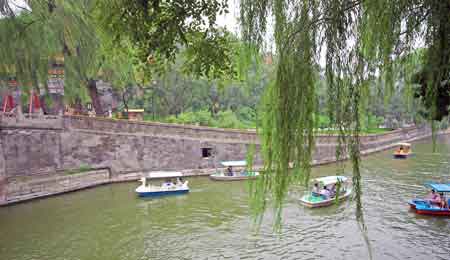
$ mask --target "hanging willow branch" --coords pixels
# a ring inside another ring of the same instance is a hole
[[[433,118],[438,119],[441,114],[448,114],[447,104],[439,100],[450,102],[445,88],[450,80],[450,57],[449,53],[450,29],[450,1],[400,0],[325,0],[321,1],[307,0],[296,1],[272,0],[251,1],[241,0],[242,35],[245,41],[262,47],[268,37],[268,24],[273,21],[273,33],[277,59],[276,79],[268,86],[263,101],[262,150],[265,164],[263,176],[253,187],[251,196],[252,210],[260,219],[267,207],[267,201],[272,201],[277,217],[276,227],[280,222],[282,206],[290,184],[301,181],[306,182],[309,177],[314,143],[315,113],[317,109],[316,98],[317,75],[324,74],[328,90],[328,109],[333,127],[339,130],[338,145],[336,152],[337,159],[348,157],[352,161],[353,181],[357,209],[356,216],[365,231],[361,198],[360,147],[360,122],[368,103],[369,86],[377,86],[384,93],[391,93],[395,85],[395,72],[402,57],[415,61],[415,42],[424,42],[426,51],[419,79],[423,91],[417,94],[425,99]],[[412,73],[417,73],[417,67],[402,66],[404,78],[411,78]]]

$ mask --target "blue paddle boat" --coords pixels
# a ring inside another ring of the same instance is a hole
[[[183,176],[181,172],[151,172],[148,177],[143,177],[140,179],[141,185],[137,187],[135,191],[139,197],[152,197],[169,195],[173,195],[184,194],[189,192],[188,181],[184,181],[180,178]],[[147,184],[147,178],[152,179],[160,179],[162,178],[167,179],[163,183],[159,185],[155,185]],[[176,181],[172,181],[173,178],[177,178]]]
[[[450,210],[449,208],[450,200],[449,196],[450,192],[450,183],[426,183],[425,185],[433,190],[439,196],[439,200],[425,199],[414,199],[409,202],[408,203],[413,210],[418,214],[428,215],[445,216],[450,216]]]

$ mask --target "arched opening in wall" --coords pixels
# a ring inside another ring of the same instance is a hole
[[[208,158],[212,157],[213,152],[212,148],[208,147],[204,148],[201,148],[202,158]]]

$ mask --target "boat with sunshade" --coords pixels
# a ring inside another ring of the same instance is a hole
[[[247,171],[246,169],[246,165],[247,167],[246,161],[224,161],[220,164],[225,167],[226,167],[225,170],[219,171],[215,173],[210,175],[211,180],[222,181],[233,181],[253,179],[257,178],[259,175],[259,173],[254,171]]]
[[[313,187],[311,191],[306,192],[300,199],[300,203],[307,207],[313,208],[320,207],[330,206],[336,202],[336,196],[338,200],[343,200],[347,198],[351,195],[352,191],[351,183],[347,177],[343,176],[328,176],[326,177],[316,178],[311,181]]]
[[[158,172],[151,172],[146,176],[140,178],[141,186],[137,187],[135,191],[139,197],[149,197],[171,195],[183,194],[189,192],[188,181],[183,181],[183,176],[181,172],[170,172],[160,171]],[[166,180],[159,185],[153,185],[147,183],[147,179],[164,179]],[[176,178],[176,180],[172,179]]]
[[[396,145],[397,149],[393,152],[393,157],[397,159],[405,159],[412,155],[411,143],[399,143],[397,144]]]
[[[445,216],[450,216],[450,211],[449,207],[450,201],[450,183],[427,183],[424,185],[432,189],[431,194],[427,197],[423,199],[414,199],[409,202],[408,203],[413,210],[418,214],[426,215]]]

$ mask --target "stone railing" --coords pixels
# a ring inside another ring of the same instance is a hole
[[[232,141],[250,143],[259,143],[255,130],[248,130],[226,129],[188,125],[173,124],[152,122],[135,121],[108,119],[110,118],[97,118],[81,116],[64,116],[64,127],[70,129],[88,130],[132,134],[142,134],[165,137],[178,137],[187,139],[191,138],[195,139]]]
[[[62,117],[54,115],[30,114],[26,114],[4,113],[0,113],[0,127],[6,128],[10,127],[19,128],[27,128],[50,129],[63,129],[63,121]]]
[[[45,129],[58,129],[96,131],[131,135],[136,134],[141,134],[154,136],[189,139],[201,139],[207,141],[214,141],[248,143],[253,143],[260,144],[259,139],[255,130],[247,130],[227,129],[187,125],[138,121],[118,120],[114,119],[82,116],[65,116],[29,114],[23,114],[21,118],[11,113],[0,113],[0,127],[32,128]],[[399,141],[423,134],[431,129],[424,127],[420,128],[414,127],[409,127],[381,134],[370,134],[361,136],[361,150],[370,149],[374,146],[378,146],[384,141],[388,143]],[[316,137],[316,146],[334,146],[337,142],[337,135],[333,134],[318,134]]]
[[[384,150],[393,148],[398,142],[409,142],[425,138],[431,136],[431,127],[423,126],[418,127],[414,126],[391,131],[386,133],[362,135],[360,138],[360,150],[362,155],[365,155]],[[313,164],[322,164],[336,161],[336,154],[337,136],[333,135],[327,136],[321,135],[316,138],[316,147],[313,158]],[[345,155],[343,158],[347,158]]]
[[[260,144],[259,139],[255,130],[250,129],[246,130],[238,129],[227,129],[188,125],[138,121],[119,120],[106,118],[79,116],[64,116],[64,128],[71,129],[99,131],[113,133],[142,134],[155,136],[168,137],[191,138],[198,139],[220,141],[218,140],[229,141],[236,141],[246,143],[253,143]],[[404,128],[381,134],[371,134],[361,135],[361,139],[362,149],[369,149],[373,144],[377,144],[382,140],[387,140],[391,142],[396,140],[400,141],[411,136],[415,136],[421,132],[429,131],[429,128],[423,127],[421,128],[413,127]],[[320,146],[333,145],[337,143],[337,134],[318,134],[316,137],[316,144]]]

